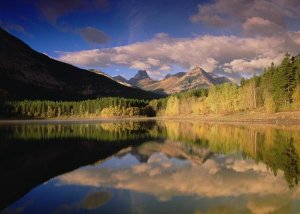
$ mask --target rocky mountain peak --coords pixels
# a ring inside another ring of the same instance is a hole
[[[187,73],[203,73],[201,74],[206,73],[200,66],[199,66],[197,66],[193,68]]]
[[[137,74],[132,78],[139,80],[140,80],[149,78],[150,80],[150,78],[146,70],[138,70]]]
[[[208,73],[199,66],[197,66],[195,67],[189,71],[188,71],[186,75],[190,77],[194,77],[198,80],[205,81],[210,84],[210,83],[214,84],[215,82],[214,78]]]
[[[151,79],[146,71],[147,70],[139,70],[135,76],[128,81],[130,84],[135,85],[139,85],[138,82],[143,81],[152,81],[152,79]]]

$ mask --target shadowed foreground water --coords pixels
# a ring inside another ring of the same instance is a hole
[[[145,122],[86,123],[36,124],[5,125],[0,126],[0,167],[1,171],[0,182],[0,207],[3,213],[195,213],[297,213],[300,209],[300,190],[298,184],[299,175],[300,133],[298,129],[287,127],[281,129],[265,126],[243,125],[205,124],[193,122],[157,121]]]

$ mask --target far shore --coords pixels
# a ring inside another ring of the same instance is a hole
[[[97,122],[107,122],[130,121],[135,121],[158,120],[177,120],[175,121],[185,120],[212,123],[250,123],[261,124],[284,125],[300,125],[300,111],[296,111],[294,112],[282,112],[274,113],[270,114],[261,112],[244,112],[224,115],[224,114],[192,115],[165,116],[149,117],[117,117],[111,118],[89,117],[68,117],[60,118],[38,119],[0,119],[0,124],[28,123],[68,123]]]
[[[284,125],[300,125],[300,111],[296,111],[294,112],[279,112],[275,113],[253,112],[243,112],[231,114],[219,114],[197,115],[187,115],[168,117],[158,117],[158,119],[179,120],[189,120],[205,122],[224,123],[250,123],[261,124]]]
[[[139,121],[152,120],[156,120],[156,117],[144,117],[140,116],[142,117],[115,117],[111,118],[91,117],[63,117],[59,118],[39,119],[0,119],[0,125],[3,124],[9,124],[28,123],[76,123],[93,122],[97,123],[98,122],[110,122],[129,121]]]

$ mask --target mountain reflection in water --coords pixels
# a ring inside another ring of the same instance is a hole
[[[297,127],[278,128],[256,125],[239,125],[207,124],[192,122],[167,121],[135,122],[129,122],[77,124],[28,124],[5,126],[0,126],[0,150],[2,175],[0,179],[1,197],[1,205],[4,213],[16,212],[31,213],[41,212],[45,213],[62,212],[133,213],[165,213],[165,211],[176,213],[270,213],[274,212],[285,213],[296,213],[300,208],[300,190],[298,184],[299,175],[300,133]]]

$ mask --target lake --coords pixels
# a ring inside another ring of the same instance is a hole
[[[300,213],[300,189],[298,183],[300,172],[300,133],[298,127],[282,127],[248,124],[241,125],[225,124],[209,124],[187,121],[156,121],[93,122],[69,122],[4,124],[0,125],[0,167],[1,171],[0,182],[0,209],[4,213],[144,213],[191,213],[195,214],[210,213]]]

